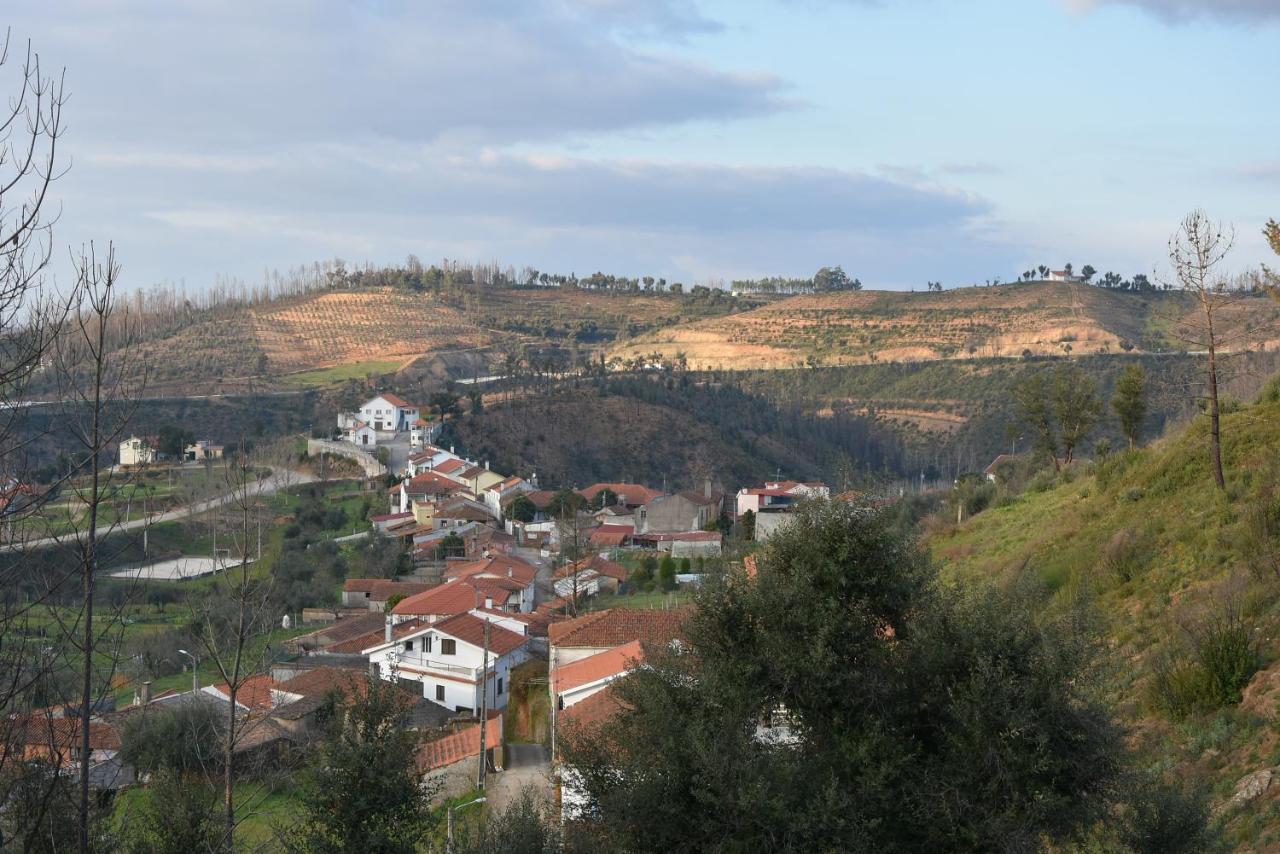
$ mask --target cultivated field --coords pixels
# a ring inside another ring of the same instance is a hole
[[[796,367],[808,364],[841,365],[896,361],[909,362],[981,357],[1018,357],[1025,354],[1050,355],[1172,351],[1188,347],[1172,333],[1192,307],[1186,296],[1168,293],[1130,294],[1078,284],[1032,283],[925,293],[869,291],[797,296],[750,311],[653,332],[614,348],[611,355],[627,358],[657,351],[670,358],[684,352],[690,367],[698,369],[770,369]],[[1240,306],[1229,321],[1237,326],[1262,314],[1275,315],[1276,306],[1259,297]],[[1280,341],[1251,341],[1252,345],[1280,346]]]

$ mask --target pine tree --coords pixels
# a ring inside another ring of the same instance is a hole
[[[1139,364],[1130,364],[1121,374],[1116,383],[1115,392],[1111,402],[1120,422],[1122,431],[1132,448],[1140,441],[1143,425],[1147,412],[1146,387],[1146,372]]]

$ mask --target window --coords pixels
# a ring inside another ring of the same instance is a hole
[[[456,655],[456,641],[452,639],[446,639],[442,638],[441,647],[441,655]]]
[[[496,695],[502,695],[504,690],[503,681],[503,677],[498,677],[496,685]]]
[[[442,702],[445,698],[445,687],[442,685],[435,685],[435,699]]]
[[[423,638],[422,647],[422,651],[429,654],[432,650],[432,636],[428,635]]]
[[[404,651],[413,651],[414,647],[414,644],[412,640],[406,640],[403,645]]]

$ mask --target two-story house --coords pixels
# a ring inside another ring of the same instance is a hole
[[[407,402],[395,394],[386,393],[366,401],[359,409],[357,413],[359,420],[369,425],[377,432],[399,432],[409,430],[420,418],[418,407]]]
[[[483,705],[491,711],[506,708],[510,691],[510,670],[528,659],[528,636],[513,629],[524,624],[476,611],[456,615],[399,637],[391,638],[392,622],[387,622],[387,636],[383,642],[362,651],[369,659],[372,668],[382,679],[421,682],[423,698],[457,712],[474,713]]]

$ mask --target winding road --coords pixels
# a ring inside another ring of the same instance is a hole
[[[96,534],[100,537],[139,529],[162,522],[178,521],[186,517],[203,513],[232,503],[240,497],[238,491],[227,493],[189,505],[185,505],[153,516],[143,517],[126,522],[119,522],[97,527]],[[310,473],[289,469],[286,476],[270,475],[252,483],[248,488],[248,495],[252,497],[273,495],[282,489],[299,484],[315,482],[317,478]],[[78,534],[70,532],[62,535],[2,544],[0,548],[1,553],[53,546],[74,541]]]

